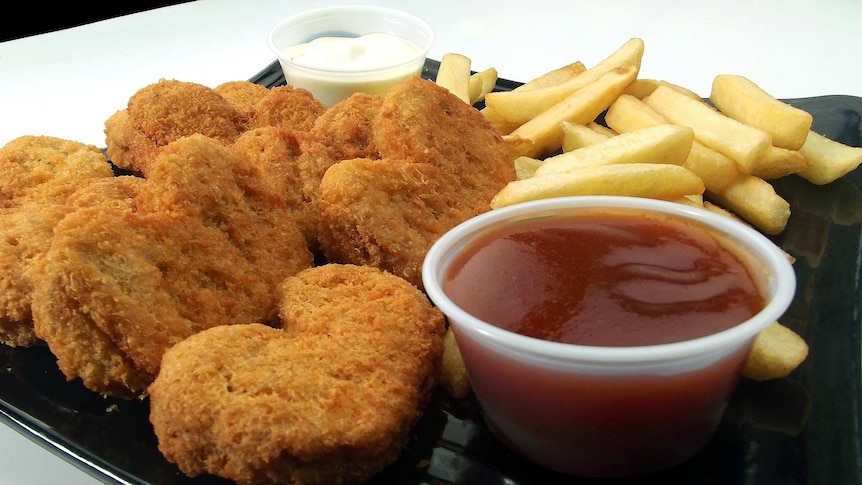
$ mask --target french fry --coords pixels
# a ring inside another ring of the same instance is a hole
[[[673,200],[689,195],[703,193],[703,183],[701,179],[688,170],[676,165],[629,163],[628,164],[604,165],[583,168],[564,173],[533,177],[511,182],[495,195],[490,204],[493,209],[525,201],[564,196],[581,195],[618,195]]]
[[[600,124],[594,121],[586,124],[587,127],[600,134],[602,134],[608,137],[615,136],[618,134],[615,131],[608,127]]]
[[[469,101],[471,105],[483,100],[486,95],[492,91],[496,84],[498,76],[497,70],[494,68],[490,68],[485,70],[477,72],[471,75],[469,79]]]
[[[756,337],[743,370],[743,375],[748,378],[759,381],[777,379],[786,377],[802,363],[807,357],[809,350],[808,346],[804,339],[790,329],[776,322],[768,326]]]
[[[752,175],[768,180],[780,178],[788,175],[798,173],[812,165],[799,151],[772,146],[755,165],[752,170]]]
[[[480,111],[480,112],[493,128],[497,130],[500,134],[505,135],[509,134],[520,126],[519,124],[510,122],[504,119],[492,109],[486,106]]]
[[[825,185],[838,179],[857,168],[862,162],[862,148],[852,147],[830,139],[813,131],[810,131],[800,152],[812,165],[797,174],[815,185]]]
[[[736,75],[722,74],[714,78],[710,100],[724,114],[743,123],[760,129],[770,134],[774,146],[791,150],[799,150],[805,141],[812,124],[813,118],[811,114],[788,104],[775,98],[746,77]]]
[[[703,179],[707,190],[721,192],[739,177],[738,167],[734,161],[694,140],[689,155],[683,166],[687,168]],[[605,116],[605,122],[615,131],[619,133],[630,131],[650,126],[665,124],[669,121],[641,100],[631,95],[623,94],[610,106]]]
[[[667,86],[680,92],[698,101],[702,101],[702,97],[696,93],[686,88],[663,80],[645,79],[637,79],[625,89],[625,94],[631,95],[639,99],[643,99],[654,91],[658,86],[662,85]]]
[[[451,329],[448,329],[444,337],[444,347],[440,370],[440,383],[450,394],[454,398],[459,399],[466,398],[471,393],[472,389],[467,372],[453,333]]]
[[[771,184],[757,177],[741,174],[739,178],[722,192],[709,192],[705,194],[707,198],[730,210],[759,230],[769,235],[779,234],[784,228],[790,215],[790,208],[789,203],[776,193]]]
[[[636,70],[640,67],[644,49],[643,41],[638,38],[632,38],[616,51],[595,66],[563,82],[542,88],[513,90],[508,92],[489,93],[485,98],[486,105],[504,119],[512,123],[521,124],[526,123],[564,100],[574,93],[596,81],[608,73],[627,66],[635,66]]]
[[[742,172],[750,174],[756,162],[772,145],[771,137],[767,132],[738,121],[723,114],[703,102],[695,100],[667,86],[659,86],[643,101],[671,122],[692,128],[698,141],[735,161]]]
[[[471,104],[470,95],[471,60],[463,55],[451,53],[447,53],[442,56],[436,80],[437,84],[447,89],[453,94],[466,103]]]
[[[541,160],[529,157],[519,157],[514,161],[514,165],[517,179],[521,180],[535,176],[536,169],[544,162]]]
[[[562,133],[562,148],[563,152],[567,152],[603,141],[612,135],[592,129],[588,126],[565,121],[561,123]]]
[[[680,165],[687,159],[694,136],[693,131],[689,128],[671,124],[665,124],[640,129],[620,134],[569,152],[547,158],[536,171],[537,176],[566,172],[590,166],[631,163],[662,163]]]
[[[566,121],[582,124],[592,121],[616,99],[622,91],[637,75],[637,66],[630,65],[609,71],[594,81],[576,91],[562,101],[520,126],[504,138],[513,139],[518,142],[509,144],[514,156],[528,156],[535,157],[561,149],[562,139],[561,122]],[[530,141],[526,145],[523,140]]]

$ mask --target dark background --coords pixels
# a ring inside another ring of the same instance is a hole
[[[110,3],[100,2],[101,3],[83,1],[73,2],[65,1],[49,3],[27,0],[15,2],[14,8],[7,4],[8,9],[0,18],[0,42],[81,25],[105,19],[165,6],[188,2],[190,0],[160,0],[128,1],[118,0]]]

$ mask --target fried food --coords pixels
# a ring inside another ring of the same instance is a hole
[[[234,81],[229,81],[218,85],[214,88],[215,92],[219,94],[240,113],[247,119],[252,107],[259,101],[269,93],[269,89],[260,84],[245,80],[238,80]]]
[[[373,126],[373,141],[380,158],[344,160],[331,166],[321,180],[320,191],[322,206],[320,233],[321,246],[328,261],[370,265],[395,273],[421,288],[421,264],[428,247],[447,230],[475,215],[490,210],[489,201],[507,183],[515,179],[514,168],[505,143],[479,112],[433,82],[415,78],[394,87],[385,98]]]
[[[244,116],[227,100],[213,89],[196,83],[173,80],[161,80],[139,90],[130,97],[126,109],[113,114],[105,123],[107,153],[112,162],[119,167],[146,176],[150,162],[162,148],[179,139],[194,134],[201,134],[219,141],[226,145],[234,142],[244,129]]]
[[[120,202],[97,203],[95,197],[78,196],[84,206],[74,209],[55,228],[53,242],[34,275],[33,317],[36,331],[58,358],[58,364],[68,379],[79,377],[90,390],[124,398],[142,392],[158,372],[163,352],[189,335],[217,325],[254,322],[271,323],[277,319],[277,285],[285,278],[313,264],[305,239],[288,210],[278,186],[269,181],[273,173],[228,149],[218,140],[194,134],[165,146],[149,167],[150,174],[133,197]],[[93,337],[100,341],[100,353],[91,349]]]
[[[214,474],[242,483],[285,483],[302,484],[357,483],[365,481],[395,461],[426,404],[439,369],[445,329],[442,314],[432,306],[421,292],[396,276],[368,267],[329,264],[304,271],[284,281],[280,309],[284,330],[255,324],[216,327],[191,336],[166,352],[160,373],[150,388],[150,420],[158,438],[160,451],[187,475]]]
[[[30,305],[33,288],[28,274],[32,266],[49,247],[53,233],[53,228],[65,214],[65,199],[81,184],[93,179],[111,177],[113,172],[104,155],[96,147],[53,137],[23,136],[10,142],[0,149],[0,291],[0,343],[12,346],[30,346],[43,344],[33,330]]]
[[[307,131],[311,129],[316,119],[326,111],[325,105],[315,98],[309,91],[289,85],[272,87],[268,93],[255,103],[249,112],[248,127],[253,128],[265,126],[274,126],[299,131]]]

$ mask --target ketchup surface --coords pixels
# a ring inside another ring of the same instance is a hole
[[[687,222],[669,216],[601,210],[511,224],[483,234],[454,260],[443,282],[443,289],[456,304],[479,319],[499,327],[525,335],[551,341],[598,346],[637,346],[676,342],[713,334],[745,321],[765,307],[765,300],[749,271],[739,259],[708,232]]]

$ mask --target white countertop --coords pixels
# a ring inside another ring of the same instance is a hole
[[[328,5],[370,3],[399,8],[423,17],[434,27],[438,39],[429,56],[438,60],[445,52],[458,52],[472,58],[474,70],[495,67],[501,77],[523,81],[579,59],[589,66],[604,58],[631,37],[642,37],[646,47],[640,77],[667,80],[708,96],[713,77],[720,73],[743,74],[777,97],[792,98],[834,94],[862,96],[862,2],[847,0],[730,0],[699,2],[671,0],[569,2],[496,0],[380,1],[335,1]],[[281,17],[328,4],[311,0],[202,0],[56,32],[0,43],[0,145],[22,135],[50,135],[104,147],[103,123],[114,111],[124,108],[129,97],[137,90],[161,78],[192,81],[213,87],[227,80],[248,79],[275,60],[266,43],[267,32]],[[86,484],[98,482],[6,426],[0,425],[0,484]]]

